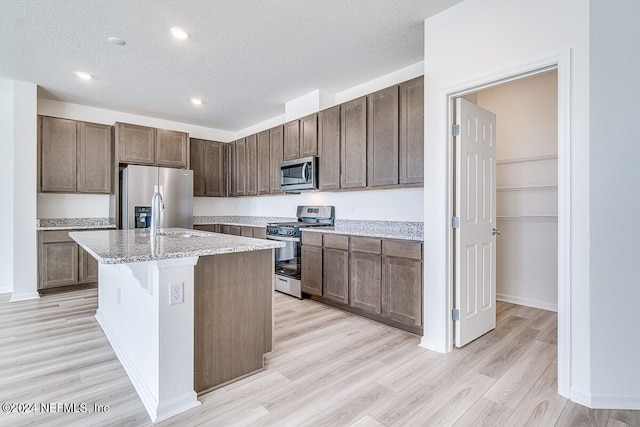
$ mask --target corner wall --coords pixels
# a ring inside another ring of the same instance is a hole
[[[638,241],[640,230],[638,215],[640,208],[639,184],[640,180],[640,140],[635,129],[640,112],[637,81],[640,74],[640,59],[636,53],[640,42],[640,28],[637,24],[640,13],[640,3],[636,0],[591,0],[590,21],[590,138],[589,142],[591,194],[589,207],[591,247],[590,284],[591,315],[589,322],[591,333],[591,406],[601,408],[617,408],[640,409],[640,366],[637,359],[640,354],[640,335],[637,329],[637,316],[640,299],[640,251]]]
[[[36,212],[37,142],[37,85],[30,83],[14,81],[13,86],[13,219],[13,289],[11,301],[39,298],[37,290],[37,259]]]
[[[13,283],[14,279],[13,272],[13,214],[14,176],[13,107],[13,81],[0,79],[0,181],[4,184],[0,185],[0,198],[3,202],[0,206],[0,221],[3,237],[0,241],[0,293],[9,293],[13,291]]]
[[[451,231],[448,225],[450,212],[448,188],[450,173],[448,163],[450,157],[447,94],[464,89],[469,82],[496,79],[503,73],[554,57],[570,57],[572,66],[562,70],[561,78],[567,74],[571,85],[571,98],[567,100],[570,110],[569,124],[571,145],[570,160],[571,170],[570,219],[571,238],[570,245],[571,283],[558,284],[570,290],[571,319],[564,323],[570,324],[571,342],[566,344],[567,352],[559,357],[559,392],[568,396],[588,395],[591,389],[589,268],[590,264],[589,214],[589,131],[585,124],[589,122],[589,4],[581,0],[568,0],[560,2],[553,0],[466,0],[425,21],[425,183],[425,242],[425,268],[424,312],[425,334],[422,341],[423,346],[443,352],[450,351],[449,337],[451,300],[449,238]]]

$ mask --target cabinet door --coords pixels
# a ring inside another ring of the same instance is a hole
[[[341,130],[340,123],[340,118],[341,106],[336,106],[329,109],[322,111],[318,114],[318,141],[319,163],[319,190],[325,190],[340,189],[340,134]]]
[[[349,286],[350,298],[350,305],[377,314],[381,314],[381,288],[382,266],[382,257],[379,255],[361,252],[352,252],[350,256],[350,282]]]
[[[257,166],[258,194],[268,194],[270,191],[270,130],[265,130],[257,134]]]
[[[46,243],[41,245],[40,271],[41,273],[39,288],[43,289],[61,286],[72,285],[78,283],[78,245],[74,242],[57,242],[53,243]]]
[[[159,166],[186,168],[187,166],[188,140],[188,133],[158,129],[156,131],[156,152],[155,163]]]
[[[205,195],[208,197],[228,197],[228,156],[229,144],[225,143],[209,141],[205,146],[204,151],[205,185]]]
[[[232,151],[233,165],[232,174],[233,178],[232,183],[232,191],[233,195],[246,195],[246,141],[245,138],[232,142]]]
[[[280,184],[280,164],[283,160],[283,126],[279,126],[270,130],[270,193],[281,193]]]
[[[348,252],[343,250],[323,248],[323,276],[324,297],[343,303],[348,304],[349,302],[348,284],[349,278],[349,256]]]
[[[400,184],[415,184],[424,182],[424,91],[423,76],[404,83],[400,84],[399,89],[399,112],[400,118],[399,141],[399,180]]]
[[[111,193],[112,150],[111,126],[91,123],[79,122],[78,164],[77,179],[77,188],[78,192],[89,193]]]
[[[245,158],[246,162],[245,166],[246,176],[246,195],[258,195],[257,162],[258,162],[257,155],[257,135],[255,134],[250,136],[246,137],[246,156]]]
[[[313,114],[311,115],[300,119],[300,157],[318,156],[318,135],[317,114]]]
[[[254,227],[253,232],[253,237],[256,238],[262,239],[266,239],[266,227]]]
[[[97,282],[98,278],[98,263],[96,259],[80,247],[78,247],[79,255],[79,282],[84,283]]]
[[[119,162],[123,163],[142,164],[150,165],[154,164],[156,157],[156,142],[155,134],[156,130],[153,128],[123,123],[116,123],[116,133],[118,141]]]
[[[42,117],[41,140],[41,191],[46,192],[75,192],[77,188],[76,182],[77,154],[77,129],[75,121],[48,117]]]
[[[367,145],[367,181],[369,186],[382,186],[398,184],[398,131],[399,127],[398,104],[398,87],[394,86],[374,93],[368,96]]]
[[[295,120],[284,125],[284,160],[291,160],[300,158],[300,136],[299,121]]]
[[[190,158],[191,160],[190,165],[193,172],[193,197],[203,197],[207,194],[205,193],[206,185],[205,154],[205,146],[207,142],[203,140],[191,138],[190,143]]]
[[[323,263],[322,261],[323,251],[322,247],[318,246],[302,245],[301,250],[301,288],[303,292],[314,295],[322,296],[323,272]]]
[[[421,261],[411,259],[390,257],[383,257],[382,305],[382,314],[389,318],[409,325],[422,326],[422,265]]]
[[[367,166],[366,125],[367,114],[366,116],[367,101],[366,97],[361,97],[341,105],[341,154],[340,158],[341,176],[341,188],[351,188],[366,187]]]

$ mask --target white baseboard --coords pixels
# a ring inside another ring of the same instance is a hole
[[[96,312],[95,317],[101,327],[112,347],[115,353],[137,392],[149,416],[154,424],[167,419],[173,416],[199,405],[201,404],[197,399],[197,393],[192,391],[160,403],[146,383],[129,356],[126,350],[117,337],[109,323],[99,308]]]
[[[498,293],[496,295],[496,300],[530,307],[557,312],[558,308],[557,303],[553,303],[515,296]]]
[[[640,410],[640,394],[627,394],[595,393],[575,388],[571,388],[571,400],[582,405],[592,409],[609,409],[632,410]]]
[[[20,294],[13,293],[10,299],[10,302],[24,301],[25,300],[39,299],[40,297],[39,293],[36,291],[37,292],[33,292],[19,293]]]

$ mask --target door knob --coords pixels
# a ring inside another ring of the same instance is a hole
[[[492,229],[492,234],[495,235],[500,235],[501,233],[499,229],[495,228]]]

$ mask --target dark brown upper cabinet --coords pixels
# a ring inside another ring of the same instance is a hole
[[[186,168],[188,164],[188,133],[160,129],[156,129],[155,165],[162,166],[180,168]]]
[[[246,139],[243,138],[232,143],[232,165],[233,163],[232,172],[232,195],[237,196],[246,195]]]
[[[111,126],[93,123],[79,122],[78,127],[79,135],[77,181],[77,191],[83,193],[111,193],[111,188],[112,154],[113,150]]]
[[[399,111],[400,117],[399,140],[399,184],[419,184],[424,183],[424,78],[422,76],[403,83],[399,85]]]
[[[299,120],[295,120],[284,125],[284,147],[283,152],[284,156],[284,160],[292,160],[300,158],[300,137]]]
[[[345,103],[341,105],[341,154],[340,158],[341,188],[358,188],[366,186],[367,172],[367,145],[366,141],[367,119],[367,97],[361,97]]]
[[[284,160],[292,160],[300,158],[318,155],[318,134],[317,115],[315,113],[300,119],[289,122],[284,125]]]
[[[172,131],[125,123],[116,123],[116,134],[119,163],[164,166],[168,167],[183,168],[188,167],[188,133]]]
[[[193,171],[194,178],[193,193],[194,197],[228,197],[227,184],[228,165],[227,162],[229,144],[192,138],[190,140],[190,164]]]
[[[257,134],[257,164],[258,194],[266,194],[270,193],[270,132],[268,129]]]
[[[257,139],[257,135],[255,134],[246,137],[245,169],[246,177],[246,195],[258,195],[258,171],[257,167],[258,163]]]
[[[300,136],[300,157],[318,156],[318,114],[313,114],[308,116],[304,117],[299,120]]]
[[[283,160],[283,126],[280,126],[270,129],[270,193],[281,193],[280,182],[280,164]]]
[[[367,180],[369,187],[398,185],[398,141],[399,119],[398,86],[394,86],[376,92],[368,96],[367,143]]]
[[[318,113],[318,143],[319,165],[319,190],[334,190],[340,188],[340,135],[341,129],[340,125],[341,107],[338,105]]]
[[[110,126],[51,117],[41,116],[39,137],[40,177],[39,187],[41,192],[91,193],[110,193],[111,189],[112,142]]]

